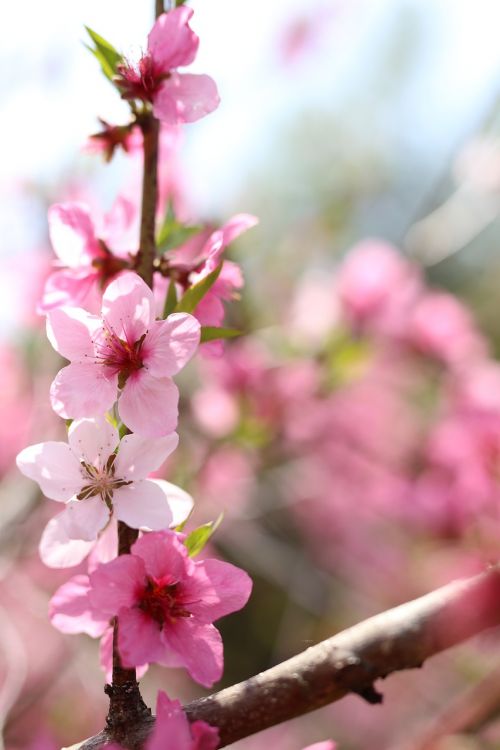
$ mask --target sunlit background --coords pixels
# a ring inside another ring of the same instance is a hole
[[[200,357],[179,380],[182,398],[179,450],[166,468],[168,478],[189,490],[198,502],[195,524],[226,514],[209,550],[249,570],[256,584],[248,609],[220,623],[226,646],[225,685],[245,678],[370,615],[409,599],[497,558],[500,491],[500,373],[494,357],[499,348],[500,224],[500,4],[487,0],[261,0],[194,2],[193,27],[202,40],[192,72],[209,73],[218,83],[222,105],[210,117],[186,127],[172,160],[172,173],[187,218],[219,225],[240,211],[257,215],[261,223],[231,247],[231,258],[242,265],[246,281],[241,302],[229,305],[229,320],[248,334],[218,358]],[[43,319],[34,312],[53,259],[46,222],[47,208],[54,202],[85,199],[98,217],[109,210],[118,192],[138,198],[138,160],[119,153],[108,166],[84,147],[88,136],[99,128],[97,118],[125,123],[128,111],[85,47],[87,24],[133,60],[144,49],[153,18],[153,2],[53,2],[11,4],[0,28],[2,126],[0,185],[1,276],[0,355],[2,374],[0,437],[0,724],[8,750],[55,750],[100,730],[107,708],[95,642],[84,636],[62,636],[47,623],[48,599],[70,573],[45,569],[36,554],[41,528],[55,510],[15,468],[14,455],[27,444],[62,437],[61,426],[49,407],[48,387],[61,362],[44,339]],[[495,633],[434,659],[418,674],[398,674],[383,684],[384,705],[371,707],[356,696],[237,745],[243,750],[273,742],[276,750],[297,750],[320,739],[335,738],[341,750],[424,750],[421,739],[440,711],[500,666]],[[438,746],[443,750],[493,750],[500,747],[500,693],[495,707],[470,735],[468,726]],[[151,669],[142,684],[150,706],[159,687],[186,701],[203,693],[180,671]]]

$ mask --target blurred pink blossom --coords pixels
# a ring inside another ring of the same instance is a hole
[[[220,101],[215,83],[208,75],[179,74],[176,70],[179,66],[186,66],[193,62],[198,49],[199,39],[189,26],[189,21],[193,14],[193,10],[186,7],[178,7],[160,16],[156,21],[148,37],[148,50],[135,66],[125,62],[117,66],[117,86],[121,90],[123,98],[147,101],[152,102],[154,115],[163,122],[171,125],[196,121],[216,109]]]

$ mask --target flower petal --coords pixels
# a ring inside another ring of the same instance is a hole
[[[72,567],[80,563],[89,553],[95,543],[86,541],[69,538],[60,520],[61,514],[51,519],[43,531],[39,546],[39,550],[40,556],[45,565],[52,568],[63,568]]]
[[[19,453],[16,460],[18,467],[23,474],[38,483],[45,496],[53,500],[65,502],[79,492],[83,484],[83,478],[78,461],[67,444],[60,442],[51,441],[33,445],[26,448]]]
[[[52,407],[57,414],[64,418],[76,418],[93,417],[105,412],[112,407],[116,398],[118,376],[106,377],[102,368],[94,364],[81,364],[76,362],[65,367],[58,372],[50,388],[50,394]]]
[[[164,123],[172,125],[193,122],[212,112],[218,107],[220,100],[215,82],[208,75],[200,75],[172,73],[170,77],[164,81],[153,101],[153,111],[155,116]]]
[[[84,271],[72,269],[65,269],[57,270],[50,274],[45,284],[42,299],[37,307],[37,311],[44,314],[55,308],[66,307],[81,307],[90,312],[96,312],[100,310],[101,304],[101,297],[98,285],[99,276],[96,270],[92,268],[92,270],[86,269]]]
[[[90,264],[92,258],[101,253],[99,247],[94,228],[88,207],[83,204],[69,202],[64,204],[55,204],[50,207],[48,213],[49,234],[52,246],[57,256],[66,266],[75,267],[85,264]]]
[[[166,320],[155,322],[144,341],[143,348],[143,363],[153,377],[162,377],[175,375],[184,367],[194,354],[200,342],[200,324],[194,316],[184,313],[176,313],[168,316]]]
[[[128,668],[136,666],[159,661],[165,648],[160,638],[160,629],[158,624],[150,617],[137,608],[130,609],[122,608],[118,616],[118,648],[123,666]]]
[[[126,435],[120,442],[118,454],[115,463],[115,475],[122,479],[141,479],[146,478],[148,474],[158,469],[172,452],[176,449],[179,439],[178,434],[174,432],[164,437],[152,439],[145,438],[137,434]]]
[[[136,432],[145,437],[160,437],[170,434],[176,429],[178,418],[178,389],[170,378],[155,378],[149,375],[144,369],[129,377],[119,398],[118,409],[121,419],[131,431]]]
[[[144,587],[146,574],[144,562],[137,556],[125,554],[107,563],[99,565],[90,575],[91,590],[89,595],[91,603],[99,615],[111,617],[117,615],[122,608],[133,607],[137,600],[137,591]]]
[[[155,305],[152,291],[136,273],[126,272],[114,279],[107,287],[103,295],[102,315],[106,323],[119,338],[124,340],[131,346],[141,338],[152,324],[155,316]]]
[[[206,687],[210,687],[222,676],[223,668],[223,647],[221,635],[213,625],[205,624],[200,624],[193,618],[179,618],[172,624],[162,630],[162,638],[166,646],[170,648],[181,657],[184,665],[194,680]]]
[[[116,490],[113,495],[113,506],[116,517],[132,528],[146,528],[152,530],[160,530],[168,528],[172,521],[172,514],[167,497],[161,488],[155,483],[146,479],[137,481]]]
[[[82,309],[74,307],[57,308],[48,312],[47,317],[47,335],[51,344],[56,351],[70,361],[83,361],[87,358],[92,361],[94,356],[94,350],[92,339],[101,324],[99,319]]]
[[[108,620],[96,619],[90,604],[89,595],[90,586],[88,575],[77,575],[61,586],[51,598],[49,606],[49,618],[53,626],[62,632],[70,634],[85,633],[92,637],[100,637],[108,626]]]
[[[246,572],[239,568],[228,563],[215,559],[209,559],[195,563],[196,569],[195,575],[185,582],[185,587],[187,594],[193,601],[189,606],[189,610],[200,622],[212,622],[228,614],[241,609],[247,603],[252,587],[252,581]]]
[[[157,698],[156,715],[155,723],[152,731],[148,739],[148,750],[192,750],[193,744],[189,722],[178,700],[171,701],[165,693],[160,691]]]
[[[93,419],[85,419],[75,420],[71,425],[68,432],[68,441],[71,448],[78,459],[97,467],[102,467],[118,445],[119,441],[118,431],[112,426],[108,420],[101,416]]]
[[[99,533],[107,525],[110,515],[110,511],[100,496],[95,496],[84,500],[78,500],[70,501],[59,517],[69,539],[81,539],[85,541],[95,541]]]
[[[186,7],[179,7],[159,16],[148,36],[148,50],[152,57],[156,67],[166,74],[176,67],[189,65],[195,58],[199,44],[199,39],[189,26],[188,23],[193,14],[193,9]]]
[[[149,480],[160,487],[166,496],[171,510],[172,516],[171,526],[176,527],[187,519],[191,512],[194,505],[193,498],[185,491],[176,485],[165,480],[157,479],[151,479]]]
[[[144,563],[148,575],[158,578],[169,577],[174,581],[179,581],[185,576],[186,567],[194,569],[194,564],[188,557],[187,550],[174,532],[165,531],[161,532],[152,532],[141,537],[134,543],[131,550],[133,555],[139,557]]]

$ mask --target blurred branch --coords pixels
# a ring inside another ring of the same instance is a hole
[[[336,701],[350,693],[356,693],[372,704],[382,702],[382,695],[374,688],[374,681],[396,671],[421,667],[425,660],[489,628],[500,625],[500,567],[492,567],[489,571],[468,579],[455,581],[429,594],[375,616],[312,647],[284,662],[243,682],[191,703],[185,707],[191,721],[203,720],[219,728],[221,747],[280,723],[307,713]],[[124,745],[131,750],[141,750],[154,720],[149,718],[130,726]],[[104,746],[110,738],[106,731],[74,747],[83,750],[95,750]]]
[[[449,735],[475,732],[500,713],[500,667],[497,667],[479,682],[461,693],[435,717],[429,723],[414,739],[404,746],[404,750],[438,750],[443,739]]]

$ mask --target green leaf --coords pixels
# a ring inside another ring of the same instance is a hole
[[[203,343],[219,339],[225,339],[237,337],[243,334],[243,332],[236,329],[219,327],[207,326],[201,326],[201,334],[200,343]]]
[[[156,238],[157,250],[160,252],[165,252],[171,249],[178,247],[183,244],[192,236],[200,232],[203,227],[197,226],[190,226],[182,224],[176,220],[173,208],[171,201],[169,201],[166,216]]]
[[[170,280],[168,291],[166,296],[165,301],[163,312],[163,319],[164,319],[173,312],[176,307],[178,301],[176,288],[174,280]]]
[[[187,290],[175,308],[175,312],[183,312],[192,313],[196,307],[213,285],[220,274],[222,267],[222,263],[220,263],[216,269]]]
[[[103,72],[108,79],[112,81],[113,77],[116,73],[117,66],[123,59],[122,55],[106,40],[87,26],[85,26],[87,32],[94,43],[95,47],[89,45],[85,45],[94,55],[100,63]]]
[[[216,520],[205,524],[192,531],[187,537],[184,542],[190,557],[193,557],[200,553],[208,541],[220,524],[223,518],[224,513],[221,513]]]

